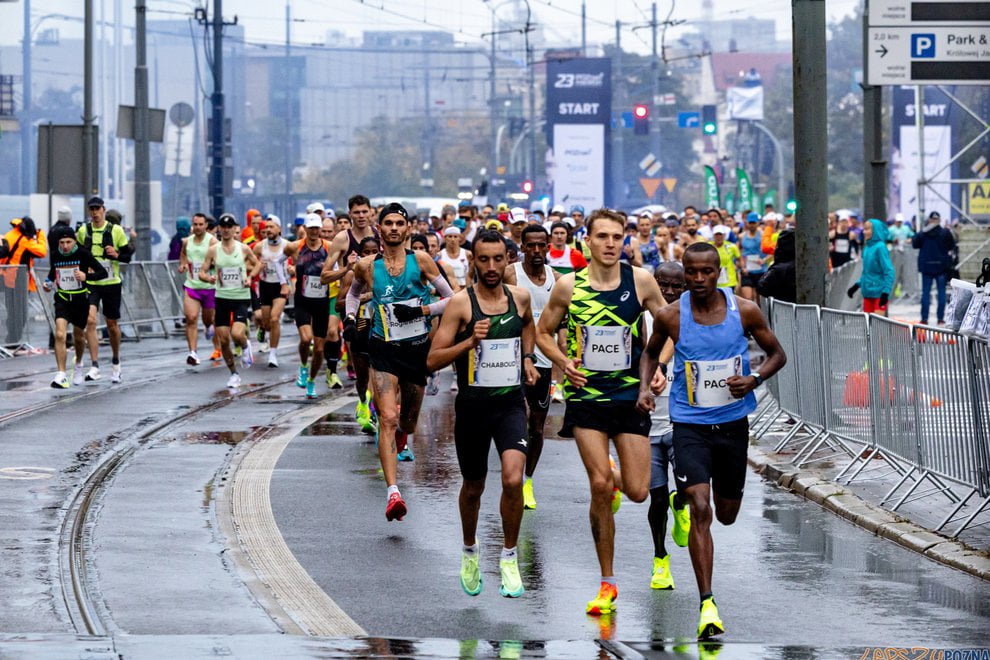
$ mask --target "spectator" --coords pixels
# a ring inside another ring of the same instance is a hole
[[[7,331],[6,344],[22,344],[22,334],[27,321],[28,292],[36,292],[37,288],[31,269],[35,258],[44,258],[47,254],[47,243],[44,233],[36,229],[34,222],[31,217],[11,219],[12,229],[5,234],[0,242],[0,266],[9,266],[1,269],[5,290],[5,303],[7,311]],[[27,266],[20,269],[16,266]]]
[[[105,215],[106,221],[112,225],[121,226],[128,238],[128,243],[120,247],[118,261],[122,263],[129,263],[136,251],[137,244],[136,240],[137,234],[134,228],[125,226],[122,224],[124,217],[117,209],[107,209]]]
[[[909,255],[905,252],[905,248],[910,246],[915,232],[904,221],[903,214],[897,213],[888,229],[891,243],[890,244],[891,259],[895,269],[895,276],[894,291],[896,292],[899,284],[905,293],[914,289],[916,282],[905,282],[905,266]]]
[[[55,225],[51,228],[54,232],[55,227],[59,225],[65,226],[71,228],[72,215],[70,207],[66,206],[62,206],[57,211],[57,216]]]
[[[944,315],[946,303],[946,281],[953,264],[952,253],[956,245],[954,237],[948,229],[941,227],[941,219],[938,211],[929,213],[927,225],[912,238],[912,246],[918,250],[918,268],[922,275],[921,322],[927,325],[929,317],[931,286],[934,280],[937,290],[937,321],[939,326],[944,325]]]
[[[761,296],[770,297],[787,302],[796,302],[796,252],[795,235],[793,230],[783,230],[777,237],[775,247],[774,262],[762,276],[757,283],[757,291]]]
[[[886,244],[888,236],[887,228],[884,222],[870,218],[863,226],[862,276],[846,293],[851,299],[858,289],[862,291],[863,299],[863,311],[869,313],[886,311],[888,301],[893,289],[895,273]]]
[[[167,258],[168,261],[178,261],[182,247],[182,241],[190,235],[191,227],[191,218],[182,216],[176,219],[176,231],[169,244],[169,250]]]

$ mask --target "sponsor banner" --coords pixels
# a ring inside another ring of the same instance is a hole
[[[916,216],[919,208],[918,181],[921,173],[917,124],[917,112],[914,86],[892,86],[891,90],[892,104],[891,156],[888,177],[888,216],[899,212],[909,219]],[[923,102],[920,110],[923,114],[925,143],[923,159],[926,179],[937,173],[936,180],[944,181],[954,177],[956,164],[949,165],[952,153],[952,101],[936,88],[923,88]],[[944,219],[957,216],[947,200],[954,200],[952,183],[937,183],[927,185],[924,200],[925,215],[936,210]]]
[[[759,196],[753,188],[748,174],[741,168],[737,168],[736,172],[738,184],[738,193],[739,195],[737,205],[739,211],[754,210],[759,211]]]
[[[764,90],[762,86],[752,87],[731,87],[727,89],[726,98],[728,117],[733,120],[743,120],[762,121],[764,117]]]
[[[704,180],[706,203],[706,208],[721,208],[721,199],[718,179],[713,168],[709,166],[704,166]]]
[[[605,206],[605,127],[601,125],[569,124],[558,124],[553,127],[555,162],[553,181],[553,199],[555,204],[562,204],[566,207],[576,204],[582,205],[586,209],[595,209]]]

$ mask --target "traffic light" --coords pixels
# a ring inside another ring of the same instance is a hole
[[[521,189],[523,193],[527,194],[531,194],[533,192],[534,186],[533,182],[528,179],[522,181],[521,185]]]
[[[649,135],[649,107],[645,104],[635,104],[633,110],[634,134],[639,135]]]
[[[701,121],[702,133],[705,135],[713,135],[717,134],[717,130],[716,105],[703,105],[701,108]]]
[[[794,199],[790,199],[786,202],[785,209],[786,211],[791,214],[795,213],[798,207],[798,202]]]

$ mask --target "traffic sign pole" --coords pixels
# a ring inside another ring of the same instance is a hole
[[[863,29],[864,72],[863,77],[864,110],[863,115],[864,165],[864,206],[865,218],[876,218],[885,221],[887,216],[885,200],[886,174],[886,161],[883,157],[882,130],[882,87],[869,83],[869,58],[866,54],[869,47],[869,30],[868,21],[864,20]],[[865,0],[864,15],[870,16],[870,0]]]

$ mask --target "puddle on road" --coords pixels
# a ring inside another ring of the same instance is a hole
[[[233,446],[238,444],[247,436],[250,431],[210,431],[206,432],[190,432],[180,436],[176,439],[186,444],[212,444],[217,445],[224,444]]]
[[[354,422],[348,423],[323,423],[318,421],[310,425],[299,434],[301,436],[352,436],[363,435],[358,425]]]
[[[0,391],[18,391],[30,389],[32,382],[28,380],[13,380],[11,381],[0,382]]]

